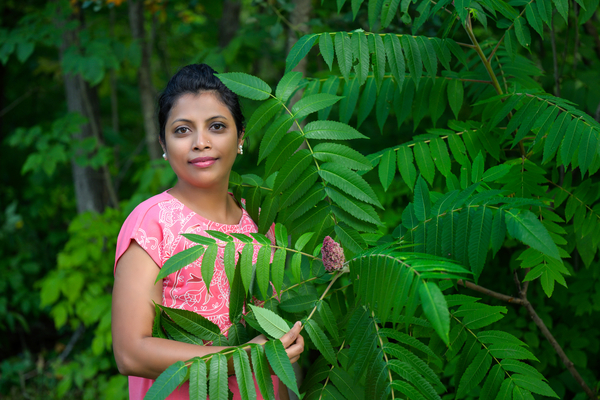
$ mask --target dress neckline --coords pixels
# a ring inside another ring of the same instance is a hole
[[[227,193],[231,196],[242,211],[242,214],[238,223],[236,224],[226,224],[217,222],[209,219],[203,216],[192,210],[186,205],[181,201],[171,194],[169,192],[170,188],[163,193],[183,206],[187,211],[191,213],[203,222],[214,224],[221,226],[230,227],[241,227],[244,221],[244,218],[247,214],[247,212],[233,195],[233,193],[229,192]]]

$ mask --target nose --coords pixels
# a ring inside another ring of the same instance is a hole
[[[210,143],[209,133],[204,130],[199,130],[195,136],[194,145],[194,150],[202,150],[210,148],[211,144]]]

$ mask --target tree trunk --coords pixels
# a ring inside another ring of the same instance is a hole
[[[79,75],[66,74],[63,76],[68,110],[70,112],[76,112],[84,116],[88,122],[81,126],[80,132],[74,135],[73,139],[77,141],[91,137],[95,137],[101,144],[101,128],[99,120],[99,112],[97,92]],[[78,165],[74,156],[71,162],[78,212],[82,213],[87,211],[102,212],[107,202],[111,188],[103,173],[106,169],[95,170],[90,167]],[[81,28],[81,20],[79,26],[73,30],[65,31],[63,26],[58,28],[64,31],[60,48],[61,63],[67,49],[73,46],[78,46],[78,34]],[[81,12],[72,14],[72,18],[77,18],[77,14],[81,17]],[[58,25],[65,25],[61,21]]]
[[[241,8],[241,0],[224,0],[223,5],[223,11],[222,16],[219,22],[219,44],[220,48],[226,47],[234,37],[239,28],[239,16]]]
[[[138,43],[141,51],[141,61],[138,73],[138,81],[145,134],[145,139],[149,155],[151,159],[158,159],[161,155],[161,151],[158,139],[158,129],[155,120],[155,115],[156,93],[151,81],[151,74],[150,61],[151,49],[148,48],[145,32],[144,23],[143,0],[129,0],[129,19],[132,36]]]
[[[287,52],[289,52],[298,39],[298,33],[300,37],[309,33],[309,28],[308,23],[311,11],[312,11],[312,5],[311,0],[293,0],[294,8],[289,17],[290,23],[292,26],[288,30]],[[304,75],[306,71],[307,58],[305,56],[298,64],[294,70],[301,72]]]

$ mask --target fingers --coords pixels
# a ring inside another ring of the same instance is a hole
[[[289,347],[291,344],[295,342],[300,332],[301,328],[301,324],[298,320],[294,325],[287,333],[283,335],[280,339],[284,347],[285,348]]]
[[[292,363],[296,361],[300,356],[302,353],[304,349],[304,340],[302,336],[303,335],[298,335],[295,342],[288,347],[286,348],[286,352],[289,358]]]

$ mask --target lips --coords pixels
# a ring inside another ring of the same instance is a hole
[[[217,158],[211,157],[199,157],[189,161],[189,163],[197,167],[201,168],[205,168],[210,166],[216,162]]]

